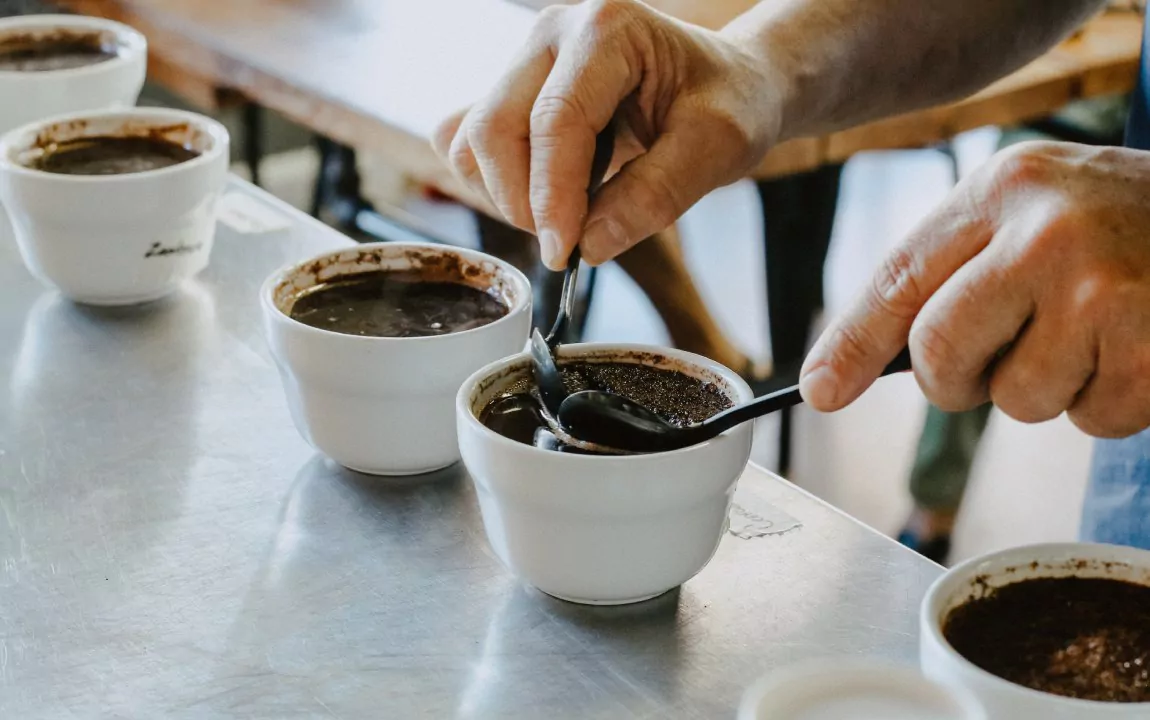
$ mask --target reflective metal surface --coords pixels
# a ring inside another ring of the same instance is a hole
[[[221,228],[211,268],[178,296],[139,309],[101,310],[71,305],[30,278],[10,242],[0,246],[0,547],[0,718],[252,718],[513,718],[731,718],[743,688],[768,668],[814,656],[863,654],[910,663],[916,661],[916,606],[938,568],[762,470],[750,468],[741,483],[740,536],[727,535],[709,568],[677,592],[631,608],[585,608],[556,601],[523,586],[505,572],[486,545],[472,488],[459,467],[417,481],[370,478],[339,469],[310,450],[295,432],[261,334],[256,288],[275,267],[348,241],[237,181],[231,190],[262,199],[264,217]],[[748,519],[773,512],[802,524],[781,534],[747,532]],[[290,226],[269,232],[251,231],[276,225],[276,214]]]

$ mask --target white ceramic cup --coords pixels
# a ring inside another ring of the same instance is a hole
[[[147,60],[147,44],[143,35],[126,25],[103,19],[72,15],[26,15],[0,19],[0,48],[6,38],[23,37],[50,37],[61,32],[84,35],[100,35],[102,44],[116,48],[116,57],[99,63],[70,69],[29,72],[0,70],[0,133],[43,118],[51,116],[134,105],[144,83]]]
[[[215,229],[215,204],[226,182],[229,134],[219,122],[194,113],[155,107],[83,113],[46,119],[12,130],[0,139],[0,201],[7,207],[21,253],[31,273],[77,302],[99,305],[120,305],[150,301],[168,294],[207,265]],[[50,173],[27,166],[47,146],[84,137],[107,136],[151,135],[180,144],[200,153],[191,160],[160,169],[127,174],[88,176]]]
[[[989,720],[971,694],[927,680],[914,668],[887,665],[876,659],[848,657],[812,660],[779,669],[766,675],[747,689],[740,705],[738,720]]]
[[[479,367],[523,349],[531,323],[531,289],[528,279],[510,264],[482,253],[448,246],[412,243],[366,244],[330,252],[276,272],[265,283],[261,291],[266,336],[280,372],[295,425],[309,443],[345,467],[372,475],[408,475],[429,472],[458,462],[459,452],[455,429],[454,400],[461,383]],[[356,336],[318,329],[289,317],[294,300],[305,290],[340,277],[378,270],[411,271],[427,274],[430,279],[463,279],[473,287],[493,290],[509,309],[507,315],[487,325],[465,331],[430,337],[404,338]]]
[[[49,37],[63,33],[86,36],[97,34],[102,45],[116,48],[116,58],[77,68],[34,72],[0,71],[0,134],[42,118],[71,113],[130,106],[135,104],[144,83],[147,63],[147,44],[143,35],[128,26],[108,20],[81,16],[47,14],[0,18],[0,48],[6,40]],[[0,200],[0,242],[7,242],[12,230],[4,205]]]
[[[677,587],[697,574],[711,559],[726,528],[731,499],[748,460],[754,423],[747,423],[705,443],[670,452],[628,456],[589,456],[544,450],[503,437],[480,423],[479,416],[490,400],[530,373],[531,357],[521,354],[490,364],[474,374],[460,387],[456,407],[461,454],[477,489],[486,534],[494,550],[510,570],[538,589],[558,598],[584,604],[622,604],[648,599]],[[560,357],[643,363],[679,371],[715,383],[737,404],[753,400],[753,392],[736,373],[706,358],[681,351],[640,345],[578,344],[559,347]]]
[[[1150,552],[1112,545],[1067,543],[1026,546],[990,554],[969,560],[951,569],[932,585],[922,603],[920,615],[920,662],[925,675],[941,683],[967,690],[980,700],[990,718],[1016,720],[1112,720],[1116,718],[1150,718],[1150,703],[1110,703],[1073,699],[1037,691],[1009,682],[978,667],[957,653],[945,638],[942,629],[950,611],[984,591],[987,586],[992,588],[1037,577],[1077,577],[1110,578],[1150,585]]]

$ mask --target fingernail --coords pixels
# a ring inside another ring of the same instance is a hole
[[[544,229],[538,235],[541,257],[545,265],[554,270],[558,262],[558,257],[561,251],[561,246],[558,234],[551,230]]]
[[[808,404],[818,410],[836,409],[840,391],[840,387],[837,376],[824,364],[806,372],[800,377],[800,386],[801,394]]]
[[[627,239],[622,227],[619,223],[604,216],[593,221],[586,227],[581,244],[586,260],[592,264],[599,264],[613,258],[627,248]]]

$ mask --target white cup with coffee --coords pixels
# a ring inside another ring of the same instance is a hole
[[[147,61],[147,44],[143,35],[126,25],[105,19],[71,15],[26,15],[0,19],[0,133],[48,116],[134,105],[144,83]]]
[[[968,692],[980,701],[990,718],[1017,720],[1105,720],[1121,718],[1150,718],[1150,551],[1107,545],[1067,543],[1020,547],[977,557],[952,568],[931,586],[920,608],[920,661],[924,674],[932,680]]]
[[[484,365],[523,349],[531,322],[531,288],[527,278],[510,264],[479,252],[446,246],[414,243],[377,243],[360,245],[326,253],[274,273],[260,290],[265,332],[280,374],[296,428],[312,446],[349,469],[376,475],[411,475],[429,472],[458,462],[459,456],[454,411],[456,391],[467,377]]]
[[[150,301],[168,294],[207,265],[214,235],[216,202],[227,179],[229,137],[221,123],[194,113],[154,107],[82,113],[34,122],[0,136],[0,201],[8,210],[22,256],[31,273],[77,302],[100,305],[121,305]]]
[[[147,63],[147,44],[143,35],[128,26],[109,20],[73,15],[45,14],[0,18],[0,134],[39,119],[63,114],[131,106],[135,104],[144,83]],[[12,231],[4,206],[0,201],[0,242],[6,242]]]
[[[521,353],[480,368],[460,387],[455,403],[461,454],[475,485],[486,534],[492,548],[512,573],[549,595],[580,604],[610,605],[640,602],[672,590],[698,574],[714,555],[727,528],[732,499],[751,452],[753,423],[744,423],[708,441],[673,451],[631,455],[581,454],[558,439],[542,421],[542,405],[535,393],[531,357]],[[728,407],[754,400],[752,390],[737,373],[704,357],[674,349],[640,345],[591,343],[560,346],[556,352],[568,389],[605,389],[619,393],[674,422],[699,422]]]

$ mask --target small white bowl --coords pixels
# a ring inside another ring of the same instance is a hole
[[[1019,547],[971,559],[949,570],[932,585],[922,603],[920,614],[920,660],[924,675],[944,684],[966,689],[978,698],[991,718],[1017,720],[1111,720],[1115,718],[1150,718],[1150,703],[1109,703],[1068,698],[1034,690],[1009,682],[978,667],[959,654],[944,637],[942,630],[946,617],[954,608],[979,595],[984,589],[1040,577],[1073,577],[1108,578],[1150,585],[1150,552],[1133,548],[1098,544],[1064,543]]]
[[[229,136],[224,126],[197,113],[157,108],[136,108],[125,110],[96,111],[46,119],[23,126],[0,137],[0,200],[8,211],[22,256],[30,272],[74,301],[96,305],[123,305],[155,300],[176,290],[182,282],[200,272],[208,263],[215,230],[215,205],[227,179]],[[53,173],[27,167],[28,160],[50,143],[104,135],[155,135],[198,151],[198,157],[164,168],[136,173],[84,176]]]
[[[986,720],[986,714],[970,694],[929,681],[913,668],[885,665],[880,661],[864,658],[835,658],[809,661],[777,670],[764,676],[744,693],[737,720]]]
[[[459,461],[453,401],[461,383],[477,368],[523,349],[531,322],[531,288],[526,276],[509,264],[480,252],[445,246],[414,243],[376,243],[355,246],[324,254],[273,273],[260,290],[265,332],[280,373],[294,421],[302,436],[313,446],[349,469],[376,475],[409,475],[429,472]],[[338,333],[309,326],[290,318],[291,306],[302,291],[338,277],[379,270],[431,270],[446,262],[457,263],[470,286],[493,289],[509,309],[507,315],[485,326],[440,336],[413,338],[365,337]]]
[[[134,105],[144,83],[147,61],[147,44],[143,35],[128,26],[108,20],[83,16],[46,14],[18,16],[0,19],[0,42],[6,37],[21,36],[42,37],[61,31],[98,34],[107,38],[107,43],[117,46],[117,57],[102,62],[77,68],[34,72],[0,71],[0,133],[43,118],[51,116]]]
[[[748,422],[706,443],[670,452],[630,456],[588,456],[544,450],[503,437],[480,423],[479,416],[488,401],[530,372],[530,356],[523,353],[488,365],[471,376],[459,390],[456,407],[461,454],[476,487],[486,533],[493,549],[511,571],[547,594],[576,603],[605,605],[638,602],[669,591],[696,575],[711,559],[725,530],[732,494],[749,458],[754,424]],[[579,344],[560,347],[560,357],[635,362],[675,370],[716,383],[736,404],[753,400],[752,391],[736,373],[701,356],[666,348],[619,344]]]

